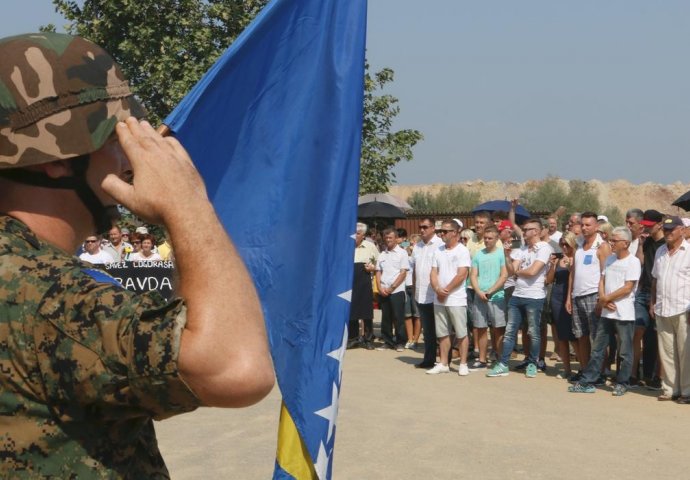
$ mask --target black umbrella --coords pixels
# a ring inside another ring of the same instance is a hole
[[[387,219],[406,218],[406,216],[401,209],[391,204],[377,201],[373,201],[369,202],[363,203],[358,206],[358,218],[383,218]]]
[[[686,211],[690,211],[690,191],[688,191],[673,202],[672,205],[682,208]]]
[[[511,202],[507,200],[495,200],[491,201],[485,202],[473,208],[471,213],[475,213],[485,211],[489,212],[502,211],[509,212],[511,207]],[[530,218],[530,213],[522,205],[518,205],[515,212],[516,220],[519,224],[520,223]]]

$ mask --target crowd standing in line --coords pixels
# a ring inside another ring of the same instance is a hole
[[[547,326],[550,322],[555,349],[551,358],[563,367],[556,377],[570,382],[569,393],[592,393],[608,384],[614,397],[640,387],[661,392],[658,401],[672,400],[685,404],[690,403],[690,338],[688,334],[688,312],[690,305],[690,219],[666,215],[654,210],[631,209],[626,214],[625,226],[613,226],[605,216],[590,212],[574,212],[567,216],[564,232],[558,229],[563,207],[545,219],[530,218],[518,225],[515,213],[518,201],[513,201],[509,212],[480,212],[474,215],[474,231],[457,219],[437,221],[429,216],[419,219],[419,234],[408,242],[406,230],[384,229],[385,246],[379,255],[376,245],[377,233],[361,223],[357,225],[355,285],[361,290],[358,296],[368,302],[374,288],[382,311],[382,343],[377,350],[415,348],[420,337],[424,340],[424,359],[414,366],[434,375],[451,372],[452,358],[459,357],[458,375],[464,376],[474,371],[485,371],[486,378],[510,375],[510,360],[516,358],[518,333],[522,328],[522,349],[526,358],[512,368],[530,378],[547,369],[545,361]],[[373,309],[351,317],[349,348],[361,345],[374,350],[371,322]],[[581,368],[574,372],[571,361],[576,360]],[[364,321],[364,331],[357,327],[359,319]]]

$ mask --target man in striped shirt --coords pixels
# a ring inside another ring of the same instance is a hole
[[[688,337],[688,310],[690,306],[690,244],[683,237],[683,223],[679,217],[672,216],[662,222],[666,244],[660,247],[656,254],[652,272],[653,280],[651,292],[651,302],[650,315],[656,316],[660,359],[663,368],[662,383],[664,393],[657,398],[661,401],[676,400],[680,403],[690,404],[690,337]]]

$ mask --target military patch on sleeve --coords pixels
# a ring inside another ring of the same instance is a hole
[[[106,273],[102,271],[94,269],[83,269],[82,272],[89,276],[99,283],[106,283],[114,285],[121,288],[124,288],[120,282]]]

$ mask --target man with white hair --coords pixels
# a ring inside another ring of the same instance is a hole
[[[363,223],[356,223],[354,259],[354,268],[349,325],[348,330],[348,348],[360,345],[373,351],[373,293],[371,276],[375,269],[379,255],[379,251],[373,243],[365,241],[365,237],[368,227]],[[363,333],[360,337],[360,320],[363,324]]]
[[[666,244],[660,247],[656,253],[652,275],[651,304],[653,309],[649,312],[656,318],[659,348],[659,355],[662,367],[662,380],[663,394],[658,397],[659,401],[674,400],[684,404],[690,404],[690,335],[688,335],[688,311],[690,307],[690,244],[683,237],[684,224],[679,217],[674,216],[665,219],[662,224]]]
[[[613,254],[608,256],[599,282],[597,308],[600,317],[595,334],[591,356],[580,380],[568,389],[570,393],[592,393],[596,391],[595,384],[599,378],[602,363],[609,341],[609,337],[614,331],[618,335],[619,343],[620,366],[617,372],[616,384],[612,393],[615,396],[622,396],[627,392],[632,369],[633,354],[632,343],[635,324],[635,290],[641,274],[641,265],[639,259],[627,250],[633,238],[628,227],[615,227],[609,240]]]

